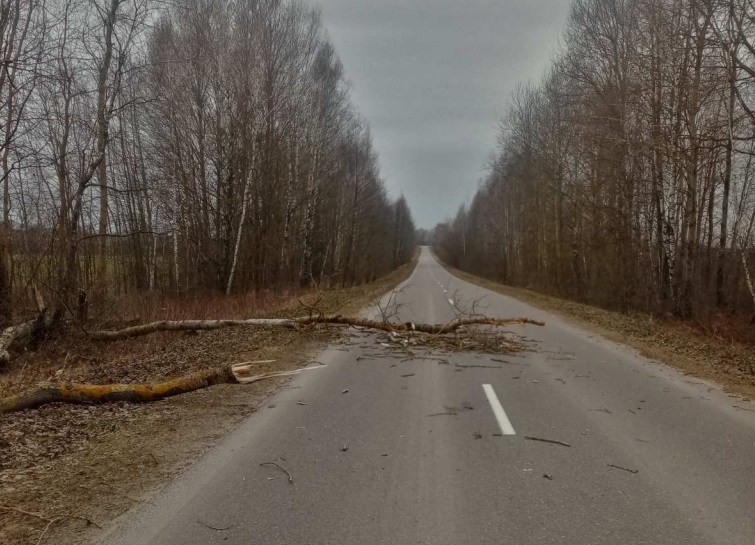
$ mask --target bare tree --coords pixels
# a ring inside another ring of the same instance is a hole
[[[498,155],[492,160],[489,174],[468,209],[436,230],[436,248],[455,265],[509,282],[626,311],[636,309],[699,318],[723,308],[752,312],[742,257],[751,255],[755,202],[751,183],[754,129],[752,108],[755,55],[755,14],[750,2],[737,0],[643,0],[639,2],[591,0],[574,0],[566,31],[564,47],[541,84],[524,86],[515,93],[501,125]]]

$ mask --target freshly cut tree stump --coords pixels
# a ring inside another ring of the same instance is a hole
[[[49,326],[50,322],[47,316],[47,307],[40,291],[34,286],[34,292],[38,313],[35,319],[13,326],[5,328],[0,335],[0,363],[8,363],[10,360],[9,348],[13,343],[26,338],[31,337]]]
[[[45,314],[40,314],[36,319],[25,322],[18,325],[6,328],[0,335],[0,363],[8,363],[10,360],[9,348],[13,343],[32,336],[47,325],[47,320]]]

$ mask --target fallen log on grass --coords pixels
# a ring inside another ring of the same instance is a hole
[[[434,334],[452,333],[463,326],[478,325],[504,326],[526,324],[544,326],[544,322],[523,318],[511,318],[507,319],[476,317],[456,319],[444,324],[432,324],[396,323],[341,316],[315,316],[289,319],[207,320],[158,321],[143,325],[133,326],[118,330],[104,330],[88,332],[92,339],[106,341],[119,340],[142,336],[162,331],[187,331],[212,330],[226,327],[253,326],[268,327],[273,326],[292,327],[319,324],[339,325],[372,329],[388,332],[417,331],[421,333]]]
[[[121,401],[134,402],[150,402],[224,383],[239,384],[247,384],[271,378],[294,375],[309,369],[316,369],[324,366],[285,371],[281,371],[252,375],[252,365],[266,362],[239,363],[192,373],[181,377],[160,382],[141,384],[93,384],[64,382],[55,384],[51,383],[42,383],[22,393],[4,398],[0,400],[0,414],[35,408],[51,403],[96,404]]]

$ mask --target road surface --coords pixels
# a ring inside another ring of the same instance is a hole
[[[265,544],[318,545],[359,544],[519,544],[755,544],[755,406],[731,398],[718,388],[648,360],[547,313],[452,277],[425,248],[402,296],[402,318],[423,322],[445,322],[454,317],[452,306],[483,298],[488,316],[526,316],[547,321],[546,327],[518,326],[510,330],[534,341],[530,352],[494,357],[459,352],[448,361],[395,359],[370,337],[358,338],[352,346],[332,347],[317,358],[328,367],[299,375],[263,408],[160,495],[154,504],[122,518],[106,535],[102,543],[122,545]],[[528,440],[525,436],[563,441],[571,446]],[[259,464],[274,461],[289,471],[294,483],[277,466]]]

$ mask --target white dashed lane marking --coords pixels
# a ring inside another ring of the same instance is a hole
[[[495,392],[490,384],[482,384],[483,388],[490,404],[494,415],[498,423],[501,430],[504,435],[517,435],[507,416]]]

